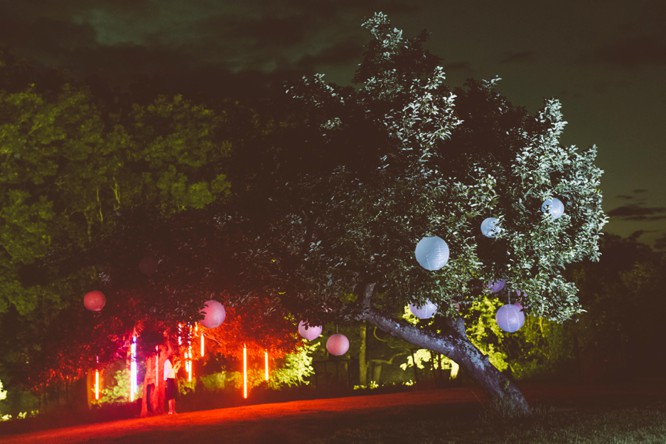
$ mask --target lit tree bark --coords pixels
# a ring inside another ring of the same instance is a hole
[[[367,335],[367,323],[363,320],[360,327],[360,336],[359,359],[359,384],[362,386],[367,386],[367,370],[368,366],[367,359],[367,343],[366,339]]]
[[[484,355],[471,343],[466,334],[462,318],[449,318],[447,323],[448,327],[446,334],[440,335],[425,331],[415,326],[393,320],[374,310],[371,305],[371,299],[376,284],[368,284],[364,291],[364,310],[360,318],[375,325],[383,331],[391,335],[423,348],[440,353],[454,360],[467,371],[474,380],[478,382],[494,401],[519,414],[524,414],[530,411],[529,404],[517,386],[490,363],[488,357]]]

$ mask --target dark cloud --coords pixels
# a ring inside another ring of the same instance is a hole
[[[655,240],[654,244],[654,248],[657,250],[666,250],[666,234],[663,234],[663,235]]]
[[[615,208],[607,213],[609,216],[626,220],[641,221],[650,220],[648,221],[666,220],[666,207],[654,207],[644,206],[641,204],[629,204]]]
[[[652,66],[666,66],[666,34],[662,32],[648,35],[643,35],[615,41],[607,44],[584,56],[579,60],[584,63],[599,63],[625,67]]]
[[[302,57],[298,64],[305,69],[312,70],[315,66],[330,65],[345,65],[355,60],[359,60],[363,52],[363,48],[356,39],[347,39],[330,46],[324,48],[315,54],[312,55],[308,54]]]
[[[632,200],[636,198],[636,196],[632,195],[623,194],[615,196],[620,199],[628,200]]]
[[[506,64],[510,63],[515,64],[529,64],[537,62],[537,54],[533,51],[520,51],[518,52],[514,52],[506,53],[499,59],[498,63],[502,64]]]

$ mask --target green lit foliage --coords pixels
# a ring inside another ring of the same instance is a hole
[[[504,340],[505,334],[499,327],[495,319],[495,315],[498,308],[502,306],[502,302],[496,298],[485,297],[474,301],[465,316],[467,334],[471,341],[483,354],[487,355],[489,360],[495,367],[501,371],[505,370],[510,366],[507,362],[507,354],[503,350],[502,344]]]
[[[511,104],[495,90],[497,80],[470,83],[454,92],[445,85],[444,70],[421,48],[421,39],[407,39],[381,14],[376,14],[364,24],[373,37],[355,79],[358,88],[340,88],[325,81],[322,74],[305,80],[289,92],[311,110],[311,125],[319,125],[322,150],[337,150],[339,158],[347,152],[355,153],[331,165],[328,174],[318,179],[305,175],[301,187],[312,190],[311,200],[299,211],[276,217],[272,243],[284,242],[285,264],[298,266],[297,271],[275,269],[297,279],[299,286],[288,285],[299,299],[342,307],[350,317],[358,313],[361,304],[338,299],[364,282],[378,282],[376,299],[391,311],[409,301],[422,302],[428,298],[447,311],[457,303],[487,295],[476,283],[505,278],[511,289],[527,292],[524,304],[528,314],[563,321],[579,311],[576,287],[563,276],[564,266],[587,257],[598,258],[597,241],[606,218],[601,208],[599,186],[600,170],[594,165],[595,149],[583,150],[558,143],[565,124],[557,100],[549,100],[534,118]],[[426,235],[439,235],[448,242],[452,255],[445,269],[432,273],[421,269],[412,257],[417,240]],[[544,199],[555,195],[566,204],[566,214],[554,222],[539,210]],[[503,230],[496,240],[488,240],[480,234],[479,223],[487,216],[499,217]]]
[[[129,370],[125,368],[115,371],[113,377],[113,381],[109,387],[103,387],[101,391],[99,403],[101,404],[110,403],[118,403],[129,402],[130,384],[130,377]],[[141,384],[139,386],[138,393],[142,392]]]
[[[307,385],[309,382],[307,378],[315,373],[312,364],[312,353],[317,346],[316,344],[310,344],[304,343],[298,347],[294,353],[286,354],[279,362],[277,367],[271,372],[268,386],[273,389],[279,389],[285,387],[291,387],[301,385]]]

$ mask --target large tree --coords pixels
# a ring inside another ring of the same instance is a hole
[[[527,403],[518,389],[468,340],[462,315],[474,300],[488,295],[487,283],[502,279],[508,283],[501,298],[518,295],[527,315],[563,321],[580,312],[576,287],[562,275],[566,265],[587,257],[597,259],[599,232],[607,219],[601,209],[600,170],[594,165],[595,147],[584,150],[558,142],[565,125],[558,100],[549,99],[535,117],[512,105],[496,89],[497,80],[472,82],[454,92],[445,85],[445,75],[436,58],[422,48],[423,36],[408,40],[379,12],[363,24],[373,37],[354,78],[355,87],[340,87],[326,82],[323,75],[306,78],[288,92],[297,99],[306,117],[305,143],[277,154],[276,168],[297,173],[272,183],[273,192],[266,198],[268,213],[246,257],[260,270],[264,286],[272,289],[301,316],[314,324],[335,319],[366,321],[395,336],[454,359],[498,401],[507,403],[518,411],[528,411]],[[439,235],[451,247],[449,263],[439,271],[427,271],[417,264],[413,251],[421,237]],[[429,299],[440,307],[435,322],[429,327],[408,325],[396,316],[408,302],[422,304]],[[557,196],[566,205],[565,215],[555,220],[540,210],[543,200]],[[501,230],[493,240],[483,236],[478,226],[486,217],[498,217]],[[283,167],[296,161],[297,167]]]

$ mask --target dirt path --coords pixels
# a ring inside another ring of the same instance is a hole
[[[7,444],[20,443],[66,443],[99,442],[125,443],[180,442],[205,443],[210,442],[243,443],[270,442],[274,443],[305,442],[310,437],[321,437],[335,430],[340,423],[346,427],[365,424],[380,416],[384,421],[394,415],[414,414],[419,415],[450,414],[465,409],[475,409],[485,401],[486,397],[479,389],[465,388],[451,388],[388,394],[298,401],[237,407],[182,413],[173,416],[165,415],[157,417],[134,419],[46,430],[25,434],[0,436],[0,442]],[[530,401],[565,400],[593,400],[616,399],[623,397],[658,398],[666,395],[665,391],[647,387],[620,388],[616,387],[552,385],[528,386],[523,389]]]

